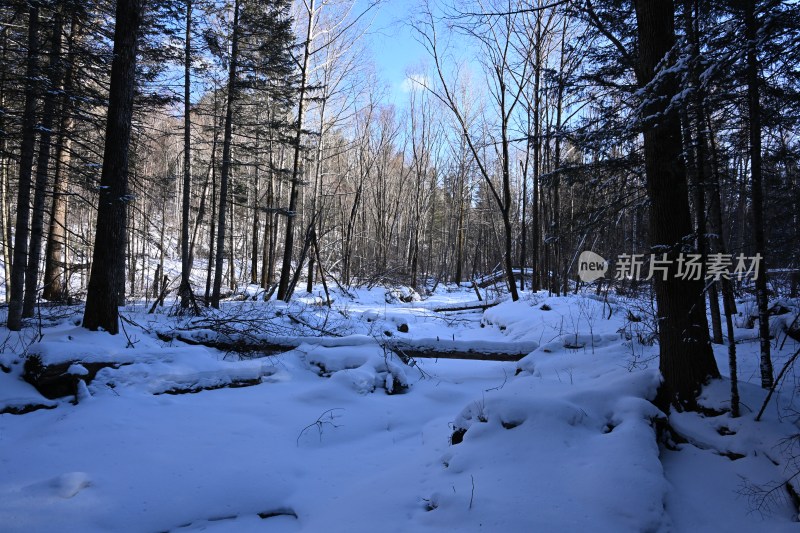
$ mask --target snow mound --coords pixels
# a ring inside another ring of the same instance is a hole
[[[140,391],[150,394],[183,391],[187,392],[224,387],[235,384],[247,383],[254,384],[276,373],[277,369],[270,359],[262,359],[235,361],[223,360],[203,347],[187,347],[183,348],[162,349],[159,359],[146,357],[118,368],[104,368],[100,370],[89,388],[93,394],[106,393],[112,388],[117,395],[122,391]]]
[[[393,288],[387,289],[385,293],[385,302],[390,304],[399,302],[406,303],[416,302],[422,299],[415,289],[407,286],[402,286]]]
[[[58,496],[65,499],[72,498],[85,488],[90,486],[90,480],[88,474],[81,472],[69,472],[61,475],[51,480],[51,485]]]
[[[375,345],[328,347],[303,343],[297,350],[302,360],[316,373],[324,377],[330,377],[333,381],[362,394],[374,392],[378,388],[384,389],[387,394],[399,394],[409,387],[410,383],[407,366],[394,354]]]
[[[30,384],[23,380],[21,376],[22,366],[20,358],[5,367],[8,371],[0,371],[0,413],[22,413],[38,409],[56,407],[58,403],[43,396]]]
[[[664,503],[669,489],[660,461],[653,420],[664,415],[648,400],[655,396],[658,380],[656,372],[645,371],[632,374],[620,369],[607,369],[602,379],[590,378],[571,384],[541,380],[531,376],[521,376],[466,406],[453,421],[452,445],[441,461],[444,468],[439,477],[440,488],[423,498],[427,505],[425,520],[429,525],[443,525],[457,520],[466,505],[479,520],[499,506],[522,511],[519,516],[508,516],[492,523],[495,530],[640,532],[658,530],[665,518]]]
[[[62,474],[47,480],[35,483],[25,486],[19,494],[35,498],[53,498],[70,499],[74,497],[84,489],[92,485],[88,474],[84,472],[76,471]]]

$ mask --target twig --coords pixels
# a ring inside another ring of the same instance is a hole
[[[793,321],[786,330],[786,333],[783,341],[780,347],[781,351],[782,350],[793,328],[800,318],[800,312],[798,312]]]
[[[754,421],[759,421],[765,410],[769,401],[784,375],[788,369],[790,367],[800,354],[800,348],[794,354],[784,365],[772,386],[769,391],[768,395],[765,399],[759,412]]]
[[[469,509],[471,510],[473,506],[474,494],[475,490],[474,477],[471,473],[471,479],[472,487],[470,500],[469,505]]]
[[[169,287],[170,283],[169,278],[165,275],[163,278],[161,291],[147,314],[153,314],[160,303],[162,306],[167,294],[173,290]]]
[[[120,313],[119,316],[121,320],[126,322],[132,325],[132,326],[140,328],[142,330],[147,333],[151,333],[150,329],[125,316]]]
[[[507,381],[507,377],[508,377],[505,369],[503,369],[504,375],[504,379],[501,385],[487,389],[485,389],[485,393],[493,390],[498,390],[502,389],[505,385]]]
[[[308,327],[308,328],[319,332],[332,337],[341,337],[341,335],[335,332],[328,330],[323,327],[317,327],[310,324],[305,320],[298,317],[290,313],[287,313],[287,317],[292,321],[300,325]]]
[[[333,412],[339,410],[344,410],[344,408],[333,408],[325,411],[321,414],[315,422],[313,422],[302,429],[296,440],[296,444],[299,448],[299,440],[307,430],[313,427],[317,427],[319,434],[320,442],[322,442],[323,426],[326,424],[336,428],[341,426],[332,422],[336,417]],[[323,420],[323,417],[329,414],[329,420]]]
[[[37,324],[38,330],[38,342],[41,342],[44,336],[43,331],[42,315],[41,308],[41,293],[37,291],[37,300],[38,320]]]
[[[472,287],[474,290],[478,299],[478,301],[483,301],[483,299],[481,295],[477,284],[475,280],[473,278],[472,283]]]
[[[134,348],[135,344],[140,341],[132,341],[125,328],[125,319],[121,316],[123,315],[119,314],[120,318],[119,322],[122,327],[123,332],[127,340],[127,343],[126,348]]]

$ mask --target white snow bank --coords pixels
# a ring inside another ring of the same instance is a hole
[[[21,375],[22,365],[21,362],[10,367],[10,373],[0,372],[0,412],[15,412],[36,406],[37,407],[55,407],[58,403],[43,397],[32,385],[22,380]]]
[[[183,347],[181,348],[163,348],[158,357],[149,357],[115,368],[104,368],[99,371],[90,386],[90,391],[94,394],[107,392],[111,389],[118,393],[123,390],[139,391],[149,394],[158,394],[170,391],[195,390],[221,387],[239,382],[256,382],[279,372],[270,359],[259,359],[236,361],[227,361],[203,347]]]
[[[384,388],[388,394],[400,393],[411,384],[407,371],[408,367],[394,354],[375,345],[350,346],[346,347],[328,347],[303,344],[297,350],[303,360],[316,372],[325,377],[332,377],[334,381],[342,383],[359,393],[364,394],[372,392],[377,388]]]
[[[660,379],[654,370],[632,374],[620,368],[611,368],[607,362],[594,363],[595,370],[581,375],[597,374],[574,383],[545,380],[532,376],[514,378],[503,387],[469,403],[453,421],[455,432],[463,431],[463,442],[455,445],[443,456],[439,488],[430,495],[430,524],[458,524],[464,508],[478,520],[485,519],[494,530],[519,531],[565,531],[636,532],[657,530],[664,518],[664,501],[668,488],[661,466],[652,420],[663,415],[649,401],[655,394]],[[492,509],[500,505],[520,512],[503,515],[490,514]],[[446,490],[451,484],[461,490]]]

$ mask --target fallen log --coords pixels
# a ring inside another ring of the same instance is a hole
[[[168,333],[162,332],[158,334],[161,339],[167,341],[179,341],[194,345],[200,345],[229,352],[248,353],[257,352],[266,355],[275,355],[293,350],[304,344],[323,347],[359,346],[373,344],[396,353],[407,361],[416,358],[431,358],[500,361],[517,361],[538,347],[537,342],[516,342],[466,341],[435,338],[423,339],[382,339],[361,335],[353,335],[346,337],[272,337],[261,339],[244,338],[192,337],[178,331]]]
[[[58,405],[48,404],[28,403],[30,404],[21,405],[7,406],[0,409],[0,415],[4,414],[21,415],[36,411],[41,409],[45,409],[47,410],[56,408]]]
[[[166,342],[179,341],[192,346],[203,346],[216,349],[227,352],[246,353],[259,352],[266,356],[275,355],[296,349],[300,344],[281,342],[257,341],[246,339],[217,338],[213,339],[196,338],[178,333],[170,334],[158,331],[157,335],[159,339]]]
[[[448,350],[418,349],[403,349],[398,347],[394,347],[393,351],[406,360],[422,358],[435,359],[450,359],[471,360],[490,361],[513,362],[518,361],[527,354],[518,354],[494,352],[478,352],[470,350],[466,351]]]
[[[432,309],[432,311],[437,312],[453,312],[475,310],[481,310],[485,311],[487,309],[495,306],[502,302],[499,301],[490,302],[481,304],[466,305],[454,307],[441,307]]]
[[[229,382],[210,385],[198,385],[176,386],[160,392],[155,392],[154,395],[160,395],[165,394],[170,395],[195,394],[203,391],[216,390],[227,388],[241,388],[258,385],[262,383],[261,377],[253,379],[245,379],[233,380]]]

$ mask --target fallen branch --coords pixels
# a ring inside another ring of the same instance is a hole
[[[432,309],[435,312],[452,312],[474,310],[485,310],[489,308],[493,307],[502,302],[498,301],[495,301],[487,303],[484,304],[470,305],[454,307],[441,307]]]
[[[772,396],[782,379],[788,369],[794,362],[800,354],[800,349],[798,349],[793,355],[784,365],[769,391],[768,395],[765,399],[759,412],[755,419],[756,421],[760,421],[760,419],[764,412]]]
[[[165,275],[163,278],[161,291],[147,314],[153,314],[160,303],[162,306],[166,296],[171,290],[169,287],[169,278]]]
[[[521,354],[505,352],[479,352],[471,350],[462,351],[464,350],[425,348],[417,348],[387,343],[389,349],[401,353],[405,356],[413,359],[420,358],[476,360],[486,361],[514,362],[518,361],[527,354]]]
[[[324,334],[325,335],[335,337],[341,337],[342,335],[332,331],[325,329],[321,327],[314,326],[302,319],[292,314],[287,314],[287,317],[293,322]]]
[[[473,278],[472,283],[472,287],[474,290],[478,299],[478,301],[483,301],[482,295],[481,295],[477,284],[475,280]]]

